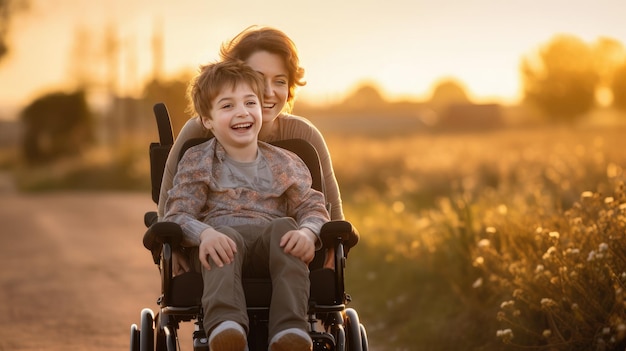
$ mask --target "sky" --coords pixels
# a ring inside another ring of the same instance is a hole
[[[523,56],[534,53],[558,34],[572,34],[590,43],[601,37],[610,37],[626,44],[626,25],[623,0],[376,0],[318,0],[314,1],[256,0],[75,0],[31,0],[31,9],[14,19],[10,39],[10,54],[0,64],[0,108],[18,107],[51,90],[68,88],[67,80],[76,64],[70,53],[77,47],[76,28],[82,28],[92,34],[80,44],[102,50],[103,27],[113,27],[120,42],[117,85],[126,91],[135,91],[152,73],[154,64],[151,42],[154,29],[160,27],[163,34],[163,69],[167,76],[196,70],[199,65],[217,59],[219,46],[250,25],[266,25],[281,29],[296,42],[308,84],[299,90],[299,99],[315,103],[337,102],[362,82],[374,82],[388,99],[428,98],[437,82],[450,78],[458,79],[475,102],[516,103],[520,98],[519,66]],[[97,60],[91,55],[84,60]]]

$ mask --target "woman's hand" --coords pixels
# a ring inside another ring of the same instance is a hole
[[[172,254],[172,276],[177,276],[190,271],[190,266],[188,258],[183,251],[179,250],[174,250]]]

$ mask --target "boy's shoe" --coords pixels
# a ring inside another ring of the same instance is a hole
[[[243,351],[247,349],[247,343],[245,331],[241,325],[233,321],[225,321],[216,326],[209,337],[209,347],[211,351]]]
[[[270,351],[312,351],[312,341],[309,335],[306,331],[299,329],[295,328],[291,328],[282,331],[276,334],[272,339],[270,343]]]

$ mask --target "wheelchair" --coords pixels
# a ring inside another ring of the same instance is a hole
[[[157,297],[158,310],[156,314],[151,308],[144,308],[141,312],[139,325],[132,324],[130,330],[130,351],[173,351],[181,349],[181,341],[178,334],[181,322],[194,322],[190,349],[209,351],[208,340],[202,321],[204,317],[201,299],[203,287],[201,272],[187,272],[176,276],[172,276],[172,255],[174,250],[180,249],[183,231],[177,224],[169,222],[159,222],[155,211],[150,211],[145,214],[144,220],[147,230],[143,238],[143,244],[151,252],[154,263],[158,266],[161,277],[161,294]],[[359,321],[357,310],[345,307],[351,300],[351,296],[345,292],[344,275],[348,252],[358,242],[359,236],[355,228],[348,221],[330,221],[323,226],[320,234],[323,245],[309,266],[311,286],[308,313],[309,331],[314,351],[368,351],[368,341],[365,326]],[[272,286],[269,278],[244,278],[243,283],[249,320],[248,349],[252,351],[264,351],[268,349],[268,334],[267,327]],[[159,142],[151,142],[149,150],[153,201],[158,204],[161,182],[166,160],[174,140],[169,113],[165,104],[159,103],[153,106],[159,134]],[[293,139],[272,143],[295,153],[305,162],[311,173],[315,190],[324,191],[324,185],[321,167],[317,152],[311,144],[303,140]],[[334,255],[335,269],[323,268],[326,252]],[[209,139],[191,139],[184,144],[179,160],[185,150]]]

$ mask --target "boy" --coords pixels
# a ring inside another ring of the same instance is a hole
[[[201,67],[200,74],[191,82],[189,94],[194,111],[201,117],[204,127],[211,130],[215,138],[189,149],[180,161],[174,183],[166,203],[164,221],[172,221],[181,225],[184,235],[183,245],[197,247],[198,255],[192,254],[193,265],[202,271],[204,286],[202,301],[205,314],[204,325],[209,337],[209,346],[212,351],[245,351],[248,319],[241,279],[243,270],[248,275],[271,277],[273,287],[269,318],[270,350],[275,351],[311,351],[312,344],[307,332],[307,314],[309,291],[308,264],[321,244],[318,237],[321,226],[329,220],[322,193],[311,189],[311,178],[307,167],[297,156],[289,152],[258,141],[258,134],[261,127],[264,85],[263,77],[240,61],[228,60]]]

